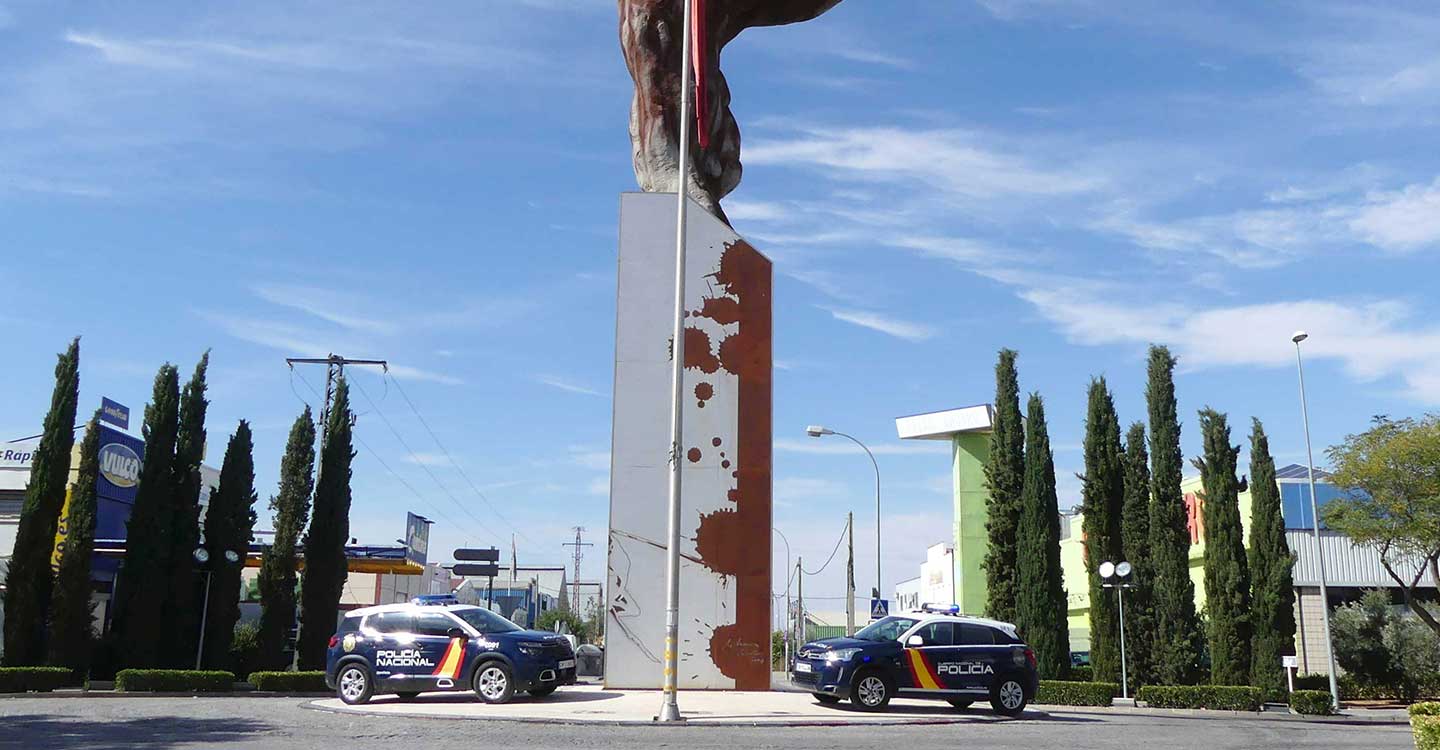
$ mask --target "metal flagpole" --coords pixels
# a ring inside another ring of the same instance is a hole
[[[677,179],[677,211],[674,308],[673,313],[670,453],[669,458],[670,471],[668,500],[667,593],[662,706],[656,720],[664,722],[682,721],[677,700],[679,597],[680,585],[681,463],[683,432],[684,325],[687,191],[691,106],[691,88],[692,0],[682,0],[682,40]]]
[[[1296,332],[1292,339],[1296,347],[1297,369],[1302,406],[1302,415],[1307,451],[1307,470],[1316,558],[1318,565],[1322,619],[1325,635],[1329,684],[1332,700],[1332,706],[1338,710],[1340,700],[1337,681],[1337,672],[1334,654],[1333,637],[1330,624],[1327,583],[1325,565],[1318,515],[1318,503],[1315,490],[1314,465],[1308,420],[1308,404],[1306,396],[1300,348],[1300,342],[1309,337],[1303,332]]]
[[[1122,665],[1122,698],[1128,699],[1128,668],[1126,656],[1124,616],[1123,593],[1124,585],[1117,586],[1117,594],[1119,602],[1119,612],[1120,620],[1119,624],[1120,634],[1120,649]]]

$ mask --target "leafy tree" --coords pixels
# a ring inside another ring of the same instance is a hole
[[[1401,589],[1407,608],[1439,636],[1440,619],[1420,604],[1416,593],[1427,570],[1435,580],[1440,580],[1440,416],[1431,415],[1421,419],[1394,420],[1381,415],[1375,418],[1369,431],[1347,436],[1344,442],[1329,449],[1328,456],[1335,469],[1331,481],[1350,492],[1326,505],[1321,514],[1327,526],[1349,536],[1355,543],[1375,548],[1387,573]]]
[[[1275,467],[1263,426],[1257,418],[1252,423],[1250,459],[1251,525],[1248,558],[1252,587],[1251,684],[1278,693],[1286,688],[1287,682],[1282,662],[1282,656],[1293,654],[1296,628],[1292,571],[1293,559],[1286,541],[1281,499],[1275,475]]]
[[[55,370],[56,380],[50,407],[43,424],[43,433],[33,458],[30,477],[22,507],[6,581],[4,600],[4,666],[42,665],[45,658],[45,623],[52,596],[53,579],[50,564],[59,517],[64,504],[72,449],[78,396],[79,339],[75,338],[58,360]]]
[[[335,632],[339,601],[347,575],[347,565],[344,548],[349,536],[349,513],[351,502],[351,463],[355,452],[352,447],[351,416],[348,400],[348,385],[343,377],[338,379],[322,445],[319,474],[315,494],[313,519],[305,543],[305,572],[301,594],[301,623],[298,637],[299,665],[302,670],[323,669],[329,636]]]
[[[242,419],[228,443],[217,486],[211,494],[205,522],[205,545],[213,570],[206,619],[203,662],[206,669],[226,669],[230,667],[231,642],[240,613],[241,584],[243,561],[252,538],[256,515],[253,507],[257,499],[254,484],[253,442],[249,424]],[[239,559],[231,563],[226,553],[236,554]]]
[[[575,612],[569,609],[560,609],[558,607],[541,613],[536,620],[535,630],[556,631],[556,625],[560,625],[559,632],[572,634],[582,643],[590,642],[593,638],[593,633],[590,628],[590,624]]]
[[[1182,459],[1178,414],[1173,378],[1175,359],[1165,346],[1152,346],[1149,354],[1147,390],[1146,394],[1150,426],[1151,498],[1149,521],[1153,575],[1153,603],[1155,616],[1154,649],[1154,678],[1158,684],[1174,685],[1192,683],[1197,677],[1202,645],[1199,623],[1195,610],[1194,586],[1189,573],[1189,538],[1186,507],[1181,489]]]
[[[95,635],[93,626],[94,608],[91,598],[91,557],[93,552],[97,505],[96,484],[99,473],[98,459],[99,445],[99,411],[89,422],[81,446],[77,476],[71,490],[66,513],[66,535],[56,577],[49,632],[49,662],[54,665],[67,667],[82,678],[88,671],[91,648]]]
[[[209,402],[205,398],[209,351],[202,356],[181,394],[178,418],[178,427],[172,474],[173,489],[170,499],[171,534],[167,575],[169,580],[160,635],[166,664],[174,668],[192,667],[198,634],[201,591],[193,554],[199,543],[199,496],[201,488],[200,467],[206,443],[205,417]]]
[[[985,474],[988,490],[986,527],[988,539],[987,551],[982,565],[986,572],[987,590],[986,615],[998,620],[1012,622],[1016,619],[1017,575],[1017,532],[1026,466],[1024,453],[1025,435],[1020,412],[1018,383],[1015,364],[1017,353],[1013,350],[1001,349],[996,367],[995,417]]]
[[[1207,614],[1206,626],[1211,665],[1211,683],[1218,685],[1244,685],[1250,680],[1251,618],[1250,579],[1238,502],[1238,483],[1236,474],[1239,446],[1231,445],[1227,417],[1207,407],[1199,413],[1205,455],[1193,463],[1201,473],[1203,486],[1202,510],[1205,541],[1204,575]]]
[[[1121,528],[1123,556],[1132,566],[1131,587],[1125,591],[1126,656],[1128,677],[1132,685],[1152,684],[1154,679],[1155,621],[1153,607],[1153,584],[1154,570],[1150,550],[1149,513],[1150,483],[1145,427],[1142,422],[1135,422],[1129,428],[1126,439],[1124,493]]]
[[[295,626],[297,580],[295,558],[297,544],[304,532],[308,520],[314,483],[315,443],[316,432],[311,410],[307,407],[293,424],[281,464],[279,494],[270,499],[269,506],[274,513],[274,534],[272,544],[264,550],[258,580],[262,610],[258,636],[259,663],[266,669],[280,669],[287,666],[284,651],[289,630]]]
[[[1359,600],[1336,608],[1331,619],[1336,661],[1349,677],[1355,679],[1362,687],[1395,690],[1406,699],[1415,699],[1440,670],[1440,638],[1418,618],[1392,606],[1389,592],[1382,589],[1367,590]],[[1440,613],[1433,605],[1422,605],[1434,616]]]
[[[122,667],[151,668],[159,663],[161,612],[167,598],[167,586],[155,583],[168,580],[173,522],[170,503],[174,493],[173,473],[179,402],[178,372],[173,365],[165,363],[156,375],[151,402],[146,406],[142,431],[145,437],[145,453],[135,500],[127,526],[127,545],[125,557],[116,582],[116,614],[114,627],[119,644],[116,652]]]
[[[1041,396],[1032,393],[1027,407],[1025,471],[1018,530],[1016,626],[1035,652],[1041,679],[1063,679],[1069,674],[1070,658],[1067,613],[1068,609],[1059,554],[1059,513],[1053,459]]]
[[[1084,473],[1082,477],[1083,529],[1089,587],[1090,650],[1094,681],[1119,683],[1121,675],[1117,602],[1112,590],[1104,588],[1097,569],[1104,561],[1118,562],[1122,560],[1122,507],[1124,499],[1124,458],[1120,438],[1120,429],[1112,396],[1103,377],[1092,380],[1089,391],[1084,448]]]

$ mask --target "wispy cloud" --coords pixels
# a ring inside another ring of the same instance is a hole
[[[402,457],[403,462],[430,467],[441,466],[450,466],[453,464],[446,455],[441,453],[426,453],[422,452],[409,454]]]
[[[398,379],[427,382],[454,386],[463,385],[465,381],[461,378],[453,375],[401,364],[390,364],[388,369],[390,374]]]
[[[930,326],[904,320],[876,312],[822,307],[836,319],[848,323],[883,333],[890,336],[910,341],[922,341],[936,336],[936,329]]]
[[[353,310],[357,299],[354,295],[344,295],[319,287],[282,284],[262,284],[251,287],[255,294],[263,300],[269,303],[301,311],[342,327],[363,332],[388,335],[396,333],[400,328],[395,322],[361,315]]]
[[[799,439],[780,438],[773,441],[773,449],[782,452],[819,455],[842,455],[863,454],[863,450],[858,446],[842,438],[821,438]],[[893,455],[948,454],[951,450],[948,443],[937,441],[915,441],[903,443],[866,443],[867,447],[876,455]]]
[[[606,394],[586,385],[580,384],[559,376],[541,374],[535,376],[536,382],[565,392],[605,398]]]

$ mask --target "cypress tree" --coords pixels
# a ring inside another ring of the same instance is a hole
[[[145,453],[135,499],[127,525],[126,554],[116,582],[116,613],[114,628],[120,644],[117,653],[123,666],[137,668],[157,667],[161,643],[158,636],[162,628],[161,610],[166,601],[172,529],[171,502],[174,492],[173,470],[179,402],[178,371],[167,362],[156,375],[151,402],[146,406],[142,431],[145,438]]]
[[[262,610],[259,632],[259,663],[270,669],[282,669],[288,666],[284,651],[289,630],[295,626],[297,581],[295,559],[296,546],[306,528],[314,485],[312,476],[315,462],[315,427],[311,411],[308,405],[292,426],[280,469],[279,495],[270,498],[269,507],[274,512],[272,544],[263,552],[258,581]]]
[[[1286,679],[1281,657],[1293,654],[1296,629],[1292,572],[1293,559],[1286,540],[1281,500],[1275,474],[1275,467],[1263,426],[1258,419],[1253,419],[1250,458],[1250,485],[1252,513],[1248,559],[1252,584],[1252,611],[1251,684],[1278,693],[1286,689]]]
[[[73,444],[78,395],[79,338],[58,358],[51,404],[43,423],[43,432],[33,458],[29,483],[26,489],[7,575],[4,602],[4,666],[41,665],[45,658],[45,623],[52,596],[53,578],[50,564],[58,521],[64,504]]]
[[[96,483],[99,473],[99,411],[89,422],[81,446],[77,476],[71,490],[66,517],[66,536],[57,574],[49,628],[49,664],[69,668],[82,679],[88,672],[92,644],[94,637],[91,568],[97,507]]]
[[[199,542],[199,496],[201,488],[200,466],[206,444],[205,417],[209,402],[205,398],[209,351],[202,356],[181,394],[178,418],[178,426],[172,472],[173,489],[169,499],[171,517],[167,587],[162,626],[159,636],[167,658],[162,661],[174,668],[193,667],[198,635],[202,579],[197,573],[197,563],[193,556]],[[213,556],[206,564],[212,566],[218,564]]]
[[[1125,489],[1124,480],[1124,458],[1120,438],[1120,429],[1112,396],[1103,377],[1092,380],[1089,390],[1084,449],[1084,470],[1082,490],[1083,530],[1089,586],[1090,655],[1095,682],[1119,682],[1121,675],[1117,602],[1114,590],[1103,587],[1097,568],[1105,561],[1117,563],[1123,560],[1121,520]]]
[[[1230,432],[1226,415],[1207,408],[1199,412],[1204,454],[1193,462],[1202,475],[1203,493],[1201,508],[1205,541],[1204,580],[1206,591],[1206,633],[1211,661],[1211,683],[1218,685],[1248,685],[1250,674],[1250,580],[1238,500],[1237,466],[1239,446],[1230,445]]]
[[[1053,460],[1041,396],[1032,393],[1027,408],[1024,480],[1018,529],[1016,624],[1021,635],[1035,651],[1041,679],[1063,679],[1068,676],[1070,661],[1067,613],[1068,609],[1059,554],[1060,525]]]
[[[336,629],[339,601],[347,575],[347,566],[344,549],[349,537],[349,513],[351,502],[351,463],[355,453],[352,448],[351,415],[348,403],[348,386],[343,377],[338,379],[322,445],[319,475],[316,485],[313,518],[305,543],[305,571],[301,592],[300,632],[298,637],[299,665],[301,670],[324,669],[328,639]]]
[[[207,669],[230,669],[230,649],[235,625],[240,615],[239,604],[243,562],[251,541],[256,517],[253,507],[257,498],[254,486],[253,441],[249,424],[241,419],[236,431],[229,439],[217,486],[212,493],[205,518],[205,545],[213,570],[207,612],[202,663]],[[239,559],[231,563],[226,553],[236,554]]]
[[[996,367],[995,416],[985,474],[988,490],[986,527],[988,539],[987,551],[982,564],[986,572],[987,590],[986,616],[1006,622],[1014,622],[1016,617],[1017,574],[1016,570],[1018,521],[1026,467],[1024,450],[1025,436],[1021,418],[1017,377],[1015,364],[1017,352],[1007,349],[1001,349]]]
[[[1155,617],[1154,677],[1157,683],[1167,685],[1190,684],[1196,679],[1202,644],[1195,604],[1194,589],[1189,572],[1189,538],[1186,507],[1181,489],[1182,471],[1182,454],[1180,446],[1180,428],[1173,378],[1175,359],[1165,346],[1152,346],[1149,353],[1147,398],[1150,426],[1151,498],[1149,522],[1153,565],[1153,597]]]
[[[1128,678],[1132,687],[1153,683],[1155,627],[1153,607],[1153,583],[1154,571],[1150,547],[1149,517],[1150,479],[1144,422],[1135,422],[1130,427],[1126,436],[1124,495],[1121,527],[1123,556],[1133,567],[1129,590],[1125,590],[1125,643]]]

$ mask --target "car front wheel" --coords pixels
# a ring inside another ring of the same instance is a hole
[[[889,704],[893,692],[889,683],[881,673],[872,670],[861,673],[854,678],[851,691],[851,703],[862,710],[871,711],[883,711]]]
[[[482,701],[492,704],[500,704],[508,702],[514,694],[514,682],[511,670],[501,661],[491,661],[483,664],[477,669],[474,681],[474,690],[476,694]]]
[[[997,713],[1008,716],[1016,716],[1022,713],[1026,704],[1026,697],[1022,684],[1015,677],[1002,677],[991,689],[991,703],[993,710]]]
[[[338,697],[347,705],[361,705],[367,703],[373,695],[373,684],[369,672],[362,664],[352,663],[342,667],[336,679]]]

